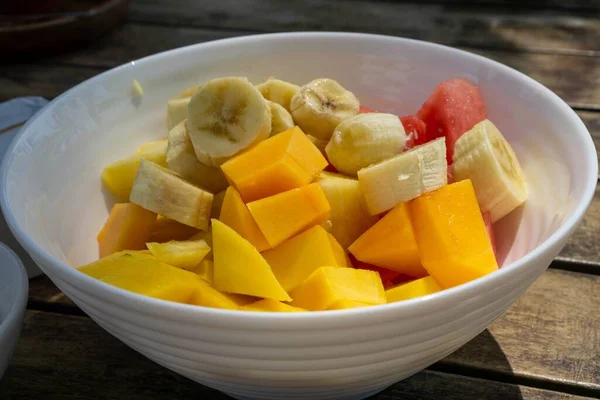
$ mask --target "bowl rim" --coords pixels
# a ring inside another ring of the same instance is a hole
[[[3,338],[7,331],[14,325],[19,323],[19,315],[26,307],[28,296],[29,283],[27,273],[21,260],[13,250],[5,244],[0,241],[0,258],[5,257],[5,265],[0,266],[5,269],[12,269],[17,273],[13,275],[13,280],[8,284],[17,286],[16,296],[12,299],[12,303],[9,310],[4,319],[0,319],[0,339]]]
[[[42,260],[60,273],[69,282],[77,282],[94,293],[89,294],[98,297],[109,297],[116,302],[136,306],[137,311],[150,315],[158,315],[171,320],[203,321],[197,317],[204,316],[213,320],[235,320],[238,324],[249,322],[310,321],[337,320],[352,316],[357,317],[388,314],[393,311],[398,312],[412,310],[416,314],[423,310],[444,306],[450,298],[460,294],[464,296],[474,295],[481,289],[494,287],[494,282],[526,266],[536,259],[541,257],[562,241],[567,239],[582,219],[594,196],[598,178],[598,162],[595,146],[588,130],[574,110],[552,91],[532,78],[512,68],[491,59],[463,50],[435,43],[413,39],[375,34],[339,32],[288,32],[259,34],[222,39],[189,45],[150,55],[112,68],[82,82],[58,96],[26,123],[10,144],[0,167],[0,204],[8,225],[17,239],[35,260]],[[542,243],[522,257],[492,273],[461,285],[419,298],[362,308],[301,313],[244,312],[237,310],[227,310],[173,302],[154,298],[131,292],[97,280],[77,271],[77,269],[66,264],[36,243],[17,222],[9,202],[7,190],[8,173],[18,145],[30,132],[29,128],[51,106],[70,96],[73,92],[134,66],[179,53],[195,52],[207,48],[226,46],[238,46],[257,41],[286,40],[294,41],[304,39],[345,40],[380,40],[417,45],[440,51],[457,54],[469,61],[477,62],[506,73],[537,88],[546,100],[555,104],[569,115],[574,128],[572,134],[578,135],[585,144],[582,149],[590,179],[585,182],[583,192],[566,221]]]

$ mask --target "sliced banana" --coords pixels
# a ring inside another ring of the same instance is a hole
[[[270,101],[266,101],[269,105],[271,113],[271,122],[272,126],[270,136],[273,136],[279,133],[289,130],[295,126],[293,119],[290,113],[283,107],[277,103]]]
[[[406,147],[407,136],[400,120],[396,115],[381,113],[367,113],[353,116],[344,120],[336,127],[330,140],[325,148],[329,162],[341,173],[351,176],[357,176],[357,172],[361,169],[380,162],[401,153]]]
[[[188,107],[191,97],[198,91],[201,86],[196,86],[185,89],[183,92],[167,101],[167,130],[169,131],[176,125],[187,118],[188,112]]]
[[[290,103],[293,96],[300,90],[300,86],[284,81],[277,79],[271,77],[266,81],[256,86],[265,99],[276,103],[282,106],[289,112],[290,110]]]
[[[345,119],[358,114],[360,104],[354,94],[343,87],[336,81],[332,79],[321,78],[314,80],[302,87],[294,96],[291,101],[291,113],[297,125],[305,132],[322,140],[329,140],[335,128]]]
[[[169,131],[168,140],[168,144],[166,152],[166,162],[171,170],[177,173],[186,180],[196,185],[209,191],[214,194],[223,190],[229,185],[221,168],[207,166],[199,162],[196,156],[191,140],[190,141],[186,120],[182,121]]]
[[[130,201],[146,209],[186,225],[201,229],[206,230],[209,224],[213,195],[184,180],[175,173],[152,162],[142,159],[140,163],[130,196]]]
[[[455,181],[470,179],[473,184],[480,207],[483,212],[489,212],[493,223],[508,214],[527,200],[528,196],[528,187],[526,178],[516,156],[515,152],[494,124],[488,120],[484,120],[465,133],[456,141],[453,157],[453,171]]]
[[[256,88],[245,78],[230,77],[211,80],[202,86],[192,97],[188,106],[188,116],[187,123],[191,140],[198,160],[205,165],[214,166],[219,166],[229,158],[249,146],[268,137],[271,130],[271,113],[267,102]]]
[[[379,214],[392,208],[400,203],[417,197],[424,193],[437,189],[447,184],[447,170],[445,138],[439,138],[388,159],[378,164],[373,165],[358,171],[358,180],[365,199],[368,211],[372,215]]]

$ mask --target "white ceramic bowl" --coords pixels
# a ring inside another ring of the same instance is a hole
[[[357,399],[369,396],[443,358],[477,335],[506,310],[550,264],[579,223],[592,198],[598,177],[596,151],[586,128],[569,106],[542,85],[507,67],[475,55],[439,45],[383,36],[337,33],[294,33],[243,37],[195,45],[151,56],[103,73],[61,95],[25,126],[7,153],[2,168],[2,206],[11,229],[39,266],[74,302],[110,333],[156,362],[194,380],[242,399]],[[257,84],[271,75],[300,84],[321,76],[334,78],[358,95],[364,105],[399,114],[415,113],[440,80],[464,76],[480,84],[491,117],[515,147],[529,178],[532,195],[526,206],[495,226],[503,269],[478,280],[425,298],[363,309],[287,315],[237,312],[188,306],[142,297],[93,280],[71,268],[97,258],[96,236],[108,213],[99,178],[102,166],[130,153],[137,144],[166,135],[165,100],[186,88],[217,76],[244,75]],[[144,88],[144,98],[132,97],[131,82],[136,78]]]
[[[28,281],[27,274],[20,260],[12,250],[2,243],[0,243],[0,380],[2,378],[13,352],[21,331],[28,295]]]

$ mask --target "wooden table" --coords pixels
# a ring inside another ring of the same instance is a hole
[[[575,109],[590,131],[596,144],[600,147],[600,3],[596,0],[461,0],[432,0],[408,2],[349,0],[310,0],[290,2],[274,0],[224,0],[214,1],[176,0],[134,0],[126,24],[108,36],[84,49],[30,63],[2,64],[0,68],[0,101],[23,95],[39,95],[51,98],[78,83],[107,69],[136,58],[181,46],[221,38],[266,31],[325,30],[368,32],[422,39],[454,46],[492,58],[522,71],[553,90]],[[600,398],[600,190],[581,226],[551,267],[510,310],[476,338],[452,355],[375,397],[379,399],[571,399]],[[32,280],[24,329],[12,362],[0,386],[0,399],[183,399],[206,396],[227,397],[183,378],[157,365],[130,349],[101,329],[72,303],[45,277]]]

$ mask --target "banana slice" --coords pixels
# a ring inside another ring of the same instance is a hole
[[[280,105],[290,112],[290,103],[293,96],[300,90],[300,86],[284,81],[277,79],[271,77],[266,81],[256,86],[265,99],[276,103]]]
[[[196,86],[185,89],[183,92],[167,101],[167,130],[169,131],[176,125],[187,118],[188,112],[188,107],[191,97],[198,91],[201,86]]]
[[[524,173],[512,148],[494,124],[488,120],[484,120],[465,133],[456,141],[453,159],[453,171],[455,181],[470,179],[473,184],[480,207],[483,212],[489,212],[494,223],[512,211],[526,201],[528,197],[528,186]]]
[[[270,136],[273,136],[279,133],[289,130],[295,126],[293,119],[290,113],[282,106],[277,103],[270,101],[266,101],[269,105],[271,113],[271,122],[272,126]]]
[[[168,145],[166,151],[166,162],[171,170],[177,173],[186,180],[202,188],[206,189],[212,193],[216,193],[226,189],[228,183],[223,172],[220,168],[207,166],[199,162],[194,151],[189,135],[186,120],[182,121],[169,131],[168,140]]]
[[[323,78],[314,80],[301,88],[294,96],[291,101],[291,113],[295,121],[303,131],[314,136],[319,139],[324,140],[329,140],[335,128],[346,118],[356,115],[359,109],[359,102],[353,93],[345,89],[337,81],[330,79]]]
[[[211,80],[202,86],[192,97],[188,106],[188,116],[187,123],[191,140],[198,160],[205,165],[214,166],[219,166],[229,158],[249,146],[268,137],[271,130],[271,114],[269,106],[259,91],[245,78],[230,77]]]
[[[141,159],[130,197],[130,201],[146,209],[183,224],[204,230],[208,228],[210,217],[213,195],[184,180],[175,173],[149,161]]]
[[[325,148],[329,162],[341,173],[351,176],[357,176],[357,172],[361,169],[380,162],[401,153],[406,147],[407,136],[400,120],[396,115],[381,113],[367,113],[353,116],[342,121],[335,129],[331,139]]]
[[[378,214],[388,210],[400,203],[417,197],[424,193],[437,189],[447,184],[447,170],[445,138],[439,138],[388,159],[378,164],[373,165],[358,171],[358,180],[366,202],[368,211],[372,215]]]

